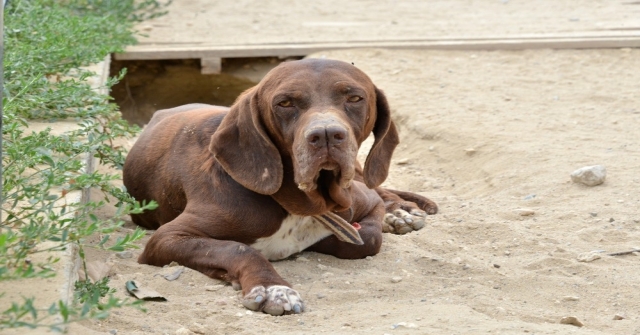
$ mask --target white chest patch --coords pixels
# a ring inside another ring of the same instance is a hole
[[[279,230],[270,236],[258,239],[250,246],[258,250],[269,260],[280,260],[305,249],[326,237],[332,234],[324,225],[310,217],[294,215],[289,215],[283,221]]]

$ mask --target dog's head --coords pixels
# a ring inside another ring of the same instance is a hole
[[[262,194],[275,194],[281,187],[286,174],[290,174],[298,188],[306,193],[316,192],[329,197],[337,190],[349,188],[355,175],[357,149],[372,131],[376,139],[364,165],[363,175],[365,183],[370,189],[382,183],[387,176],[392,153],[398,142],[398,135],[390,116],[390,112],[385,96],[377,89],[368,76],[351,64],[335,60],[317,59],[306,59],[283,63],[268,73],[257,86],[243,93],[232,107],[211,140],[210,150],[218,161],[234,180],[249,189]],[[289,160],[294,171],[283,171]]]

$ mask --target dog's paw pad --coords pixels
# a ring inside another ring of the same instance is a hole
[[[286,314],[298,314],[304,312],[304,304],[298,292],[286,286],[279,285],[275,285],[267,288],[263,286],[255,286],[243,299],[243,305],[247,308],[255,311],[260,310],[266,313],[276,316]]]

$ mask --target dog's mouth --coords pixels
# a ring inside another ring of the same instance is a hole
[[[310,192],[319,189],[324,194],[328,186],[332,184],[336,184],[341,188],[345,189],[350,188],[353,176],[343,176],[343,170],[338,162],[332,161],[328,161],[320,164],[318,171],[310,180],[298,182],[298,188],[304,192]]]

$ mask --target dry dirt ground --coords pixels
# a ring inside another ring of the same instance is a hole
[[[450,52],[367,50],[331,52],[315,55],[355,62],[387,95],[402,136],[386,186],[425,194],[440,205],[440,213],[428,218],[427,226],[420,231],[401,236],[386,234],[381,253],[369,259],[347,261],[309,251],[273,265],[302,295],[308,307],[304,314],[278,317],[248,312],[240,303],[238,292],[189,268],[174,282],[155,275],[174,271],[136,263],[137,249],[129,260],[93,251],[90,259],[112,263],[110,284],[125,298],[124,282],[134,279],[164,295],[169,301],[146,303],[147,314],[133,310],[118,310],[108,320],[83,323],[72,328],[71,334],[213,334],[485,334],[640,334],[640,253],[609,257],[605,254],[640,248],[640,86],[640,50],[625,50]],[[604,184],[592,187],[571,182],[569,174],[577,168],[596,164],[606,165],[608,175]],[[578,255],[597,250],[602,258],[589,262],[578,262]],[[561,318],[575,316],[584,326],[560,324]]]

